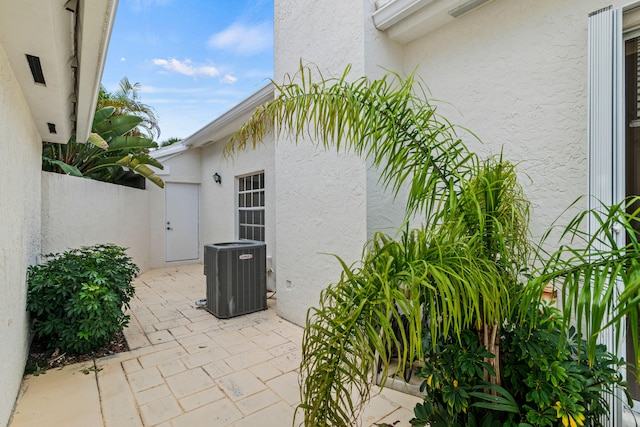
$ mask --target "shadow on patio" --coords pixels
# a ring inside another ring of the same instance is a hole
[[[10,427],[41,426],[93,426],[116,427],[156,426],[167,427],[220,426],[242,426],[285,427],[291,425],[295,407],[299,401],[298,369],[301,353],[302,329],[276,316],[275,299],[268,299],[268,310],[224,320],[216,318],[203,309],[196,308],[194,302],[205,295],[205,278],[202,265],[187,265],[148,271],[135,280],[136,296],[131,303],[131,322],[125,332],[131,351],[96,360],[95,366],[91,363],[71,365],[62,369],[50,370],[44,375],[28,377],[24,380]],[[398,427],[409,425],[417,398],[386,388],[381,394],[375,394],[363,413],[361,420],[363,427],[385,422]]]

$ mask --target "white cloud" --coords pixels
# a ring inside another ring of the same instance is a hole
[[[266,22],[251,26],[237,22],[232,24],[224,30],[211,36],[207,44],[212,48],[230,50],[243,55],[249,55],[267,50],[273,45],[273,30],[271,24]]]
[[[232,84],[236,82],[238,78],[230,74],[225,74],[223,78],[219,80],[223,83]]]
[[[125,62],[127,60],[126,57],[122,56],[120,59],[121,62]]]
[[[194,77],[202,76],[207,77],[216,77],[221,73],[216,67],[209,65],[199,65],[201,66],[194,65],[190,59],[186,59],[183,61],[173,58],[167,59],[152,59],[153,64],[161,67],[167,71]]]

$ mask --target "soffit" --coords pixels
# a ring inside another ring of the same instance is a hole
[[[21,0],[3,2],[0,18],[0,41],[7,55],[13,71],[31,111],[35,123],[43,141],[66,143],[72,134],[77,134],[79,140],[85,142],[89,134],[109,39],[117,5],[117,0],[66,1],[62,0]],[[30,55],[39,58],[45,84],[35,83],[26,55]]]

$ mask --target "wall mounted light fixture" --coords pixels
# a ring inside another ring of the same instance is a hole
[[[213,174],[213,179],[215,183],[221,184],[221,176],[217,172]]]

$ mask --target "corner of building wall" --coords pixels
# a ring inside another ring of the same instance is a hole
[[[0,193],[0,213],[2,217],[0,224],[0,258],[4,261],[0,270],[0,335],[3,339],[0,348],[0,410],[0,426],[9,422],[19,390],[28,352],[28,314],[26,310],[26,276],[29,265],[35,264],[40,250],[41,240],[41,202],[42,188],[40,171],[41,167],[41,140],[27,104],[11,68],[2,45],[0,45],[0,166],[2,185]]]

